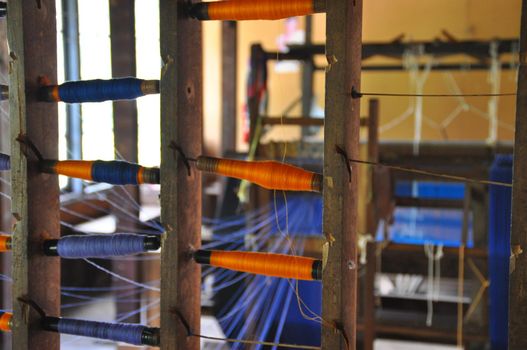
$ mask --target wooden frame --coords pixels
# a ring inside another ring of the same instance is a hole
[[[54,315],[60,314],[60,259],[45,257],[40,252],[40,245],[43,238],[58,238],[60,233],[59,216],[59,188],[57,175],[40,174],[33,154],[23,154],[23,147],[16,141],[19,136],[25,134],[35,143],[45,157],[55,160],[58,156],[58,128],[57,105],[37,102],[38,76],[45,76],[55,83],[57,63],[55,1],[9,1],[8,6],[8,38],[11,52],[10,73],[10,97],[11,145],[12,211],[17,221],[13,239],[13,325],[12,348],[17,350],[40,349],[54,350],[59,348],[59,334],[46,332],[38,326],[38,317],[33,312],[28,319],[28,307],[18,301],[20,297],[28,297],[36,302],[47,312]]]
[[[527,283],[527,236],[525,232],[527,225],[527,219],[525,215],[527,208],[527,121],[527,43],[527,0],[522,0],[520,43],[520,51],[516,109],[516,118],[514,158],[512,204],[511,249],[512,254],[511,261],[509,287],[509,349],[513,350],[527,348],[527,303],[527,295],[524,291]]]
[[[322,310],[323,323],[322,332],[322,350],[355,349],[357,278],[358,263],[357,258],[357,234],[356,230],[358,181],[357,175],[353,169],[348,173],[349,162],[336,152],[336,145],[345,150],[349,157],[356,158],[358,154],[360,119],[360,100],[351,98],[352,87],[360,91],[362,17],[362,0],[347,1],[328,0],[326,19],[326,53],[329,65],[326,71],[326,89],[324,145],[324,201],[323,230],[327,240],[327,262],[323,273]]]
[[[188,171],[180,157],[178,158],[170,144],[175,141],[189,157],[201,155],[202,145],[202,50],[201,23],[188,17],[185,10],[186,0],[160,0],[161,54],[163,65],[161,72],[161,218],[165,231],[161,256],[161,350],[198,350],[200,342],[198,338],[189,336],[178,315],[185,319],[192,332],[198,333],[200,329],[200,289],[201,267],[192,260],[191,251],[199,247],[201,239],[201,173],[194,170]]]

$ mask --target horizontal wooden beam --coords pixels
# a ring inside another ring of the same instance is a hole
[[[324,118],[304,117],[290,117],[268,116],[262,116],[262,125],[286,125],[291,126],[289,125],[298,126],[324,126]],[[360,126],[368,126],[368,117],[360,117]]]
[[[463,200],[441,199],[436,199],[409,197],[400,197],[398,196],[394,198],[396,206],[405,207],[411,207],[434,208],[448,208],[459,209],[463,208]]]

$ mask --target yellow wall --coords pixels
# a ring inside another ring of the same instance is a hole
[[[458,39],[485,39],[518,37],[521,0],[396,0],[365,0],[363,18],[363,42],[388,41],[404,33],[406,40],[431,40],[441,36],[441,31],[446,30]],[[219,144],[221,103],[220,98],[220,25],[212,22],[205,24],[204,36],[205,70],[205,135],[208,145],[215,150]],[[239,23],[238,49],[239,119],[240,122],[245,95],[244,88],[250,44],[260,42],[267,50],[276,50],[276,38],[284,31],[284,21],[251,21]],[[464,71],[447,74],[439,72],[431,73],[424,86],[425,93],[453,92],[449,89],[448,80],[454,78],[462,92],[490,92],[489,71],[471,72]],[[277,115],[300,94],[300,78],[298,74],[278,74],[274,72],[274,64],[269,64],[270,115]],[[445,130],[448,139],[485,140],[488,133],[488,121],[472,109],[461,113]],[[393,92],[412,92],[409,74],[404,72],[362,72],[362,91]],[[423,125],[423,139],[444,139],[437,127],[459,104],[456,99],[425,99],[424,104],[424,113],[426,120]],[[499,100],[499,118],[501,125],[498,132],[498,139],[509,140],[513,139],[513,132],[510,128],[514,122],[514,97],[504,97]],[[411,100],[404,98],[381,98],[381,126],[398,117],[407,109]],[[413,139],[413,115],[393,128],[382,133],[381,139]],[[314,16],[314,41],[323,43],[325,36],[325,14]],[[501,76],[501,92],[515,91],[515,74],[511,71],[502,71]],[[315,74],[315,92],[319,105],[324,106],[324,75],[320,72]],[[298,128],[290,127],[275,132],[272,136],[276,138],[294,138],[299,136]],[[474,98],[466,101],[472,106],[486,112],[489,98]],[[238,144],[240,149],[245,149],[239,131]],[[365,114],[366,102],[364,98],[362,108]],[[297,109],[291,114],[299,115],[301,110]]]

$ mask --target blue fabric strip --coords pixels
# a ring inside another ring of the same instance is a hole
[[[145,251],[144,246],[145,236],[133,234],[99,234],[97,235],[79,235],[65,236],[58,241],[57,250],[59,256],[65,258],[101,258],[108,257],[123,256],[141,253]]]
[[[69,103],[96,102],[100,102],[112,100],[122,100],[135,99],[144,95],[141,89],[141,84],[143,80],[135,78],[130,77],[126,78],[119,78],[107,80],[98,80],[75,81],[63,83],[59,87],[59,95],[61,101]]]
[[[124,342],[129,344],[138,345],[142,344],[141,340],[143,331],[146,327],[142,325],[132,324],[118,324],[90,321],[61,318],[58,324],[58,329],[59,333],[83,336],[93,338]]]
[[[92,180],[95,182],[102,182],[117,185],[124,185],[128,184],[137,185],[138,183],[137,176],[141,166],[137,164],[131,163],[124,161],[94,161],[92,168]]]

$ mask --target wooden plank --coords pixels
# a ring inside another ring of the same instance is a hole
[[[527,225],[527,218],[525,214],[527,209],[527,79],[527,0],[522,0],[522,6],[520,40],[520,53],[517,92],[515,136],[513,180],[512,203],[511,244],[511,250],[515,257],[511,261],[511,271],[509,283],[509,349],[527,349],[527,294],[524,289],[527,284],[527,236],[525,232]]]
[[[421,254],[422,256],[423,250],[423,245],[405,244],[400,244],[390,243],[382,249],[387,252],[399,252]],[[465,256],[475,258],[488,258],[488,253],[486,249],[476,248],[465,248]],[[443,247],[443,254],[446,256],[457,256],[459,252],[458,248],[450,247]]]
[[[224,155],[229,151],[236,151],[237,109],[237,23],[234,21],[225,21],[221,23],[222,33],[222,154]]]
[[[58,159],[58,121],[56,104],[37,102],[38,77],[43,75],[48,77],[52,83],[56,83],[57,48],[56,43],[56,18],[54,1],[9,1],[8,6],[8,36],[11,53],[10,72],[10,117],[11,125],[12,207],[13,215],[19,219],[15,228],[13,246],[13,308],[14,316],[12,348],[17,350],[40,349],[54,350],[59,348],[59,334],[42,331],[38,324],[38,319],[33,312],[28,323],[24,317],[26,308],[16,299],[25,295],[32,299],[52,315],[60,315],[60,260],[38,254],[42,238],[58,238],[60,230],[59,221],[59,197],[58,176],[38,173],[34,156],[26,157],[16,139],[20,134],[26,134],[38,147],[45,158]]]
[[[301,89],[302,93],[301,104],[301,109],[302,115],[311,116],[311,112],[314,93],[314,79],[315,67],[313,57],[302,62],[301,81]],[[305,44],[308,45],[312,44],[313,24],[313,20],[312,16],[305,16]],[[302,128],[302,136],[309,136],[309,130],[306,128]]]
[[[367,153],[368,161],[373,162],[379,162],[379,99],[370,99],[369,102],[368,119],[367,117],[368,125],[368,136]],[[368,179],[367,179],[369,187],[366,209],[366,226],[367,232],[375,236],[377,230],[378,216],[379,214],[376,207],[376,202],[377,196],[386,195],[378,192],[376,187],[376,172],[377,168],[372,167],[368,167],[367,171],[368,173]]]
[[[303,126],[324,126],[324,119],[320,118],[302,117],[271,117],[267,116],[262,118],[262,125],[274,125],[278,126],[282,125]]]
[[[292,117],[270,116],[261,116],[262,125],[284,125],[307,126],[324,126],[324,118],[317,118],[306,116]],[[360,126],[365,126],[369,125],[368,117],[361,117],[360,122]]]
[[[326,20],[326,49],[329,65],[326,75],[325,131],[324,160],[324,206],[323,231],[329,239],[328,259],[323,273],[322,314],[323,319],[330,323],[334,323],[341,331],[336,333],[334,328],[325,324],[322,328],[322,350],[355,349],[356,333],[357,253],[357,234],[356,230],[357,206],[357,177],[354,170],[349,178],[346,161],[334,150],[337,145],[345,149],[349,157],[356,158],[358,154],[360,119],[360,101],[351,99],[352,87],[360,91],[361,36],[362,32],[362,0],[349,1],[328,0]],[[348,348],[345,338],[350,342]]]
[[[2,105],[3,109],[0,113],[0,151],[8,154],[10,146],[9,125],[8,109],[5,101]],[[7,233],[11,233],[11,203],[10,198],[0,194],[0,231]],[[0,32],[0,74],[7,77],[8,71],[8,65],[9,57],[8,53],[7,36],[6,31]],[[2,307],[5,309],[11,308],[11,285],[4,282],[0,288]],[[10,172],[5,171],[0,173],[0,191],[9,197],[11,193],[10,178]],[[0,267],[4,274],[11,270],[11,254],[1,254],[0,259]],[[0,347],[3,349],[9,349],[11,345],[11,334],[3,332],[0,336]]]
[[[409,339],[415,339],[440,340],[448,341],[451,343],[455,342],[457,335],[456,331],[449,331],[436,329],[428,327],[418,327],[399,325],[383,324],[379,322],[376,326],[377,334],[388,335],[399,335]],[[465,341],[484,342],[488,341],[488,335],[483,333],[468,333],[464,335]],[[358,325],[358,329],[363,329],[365,325]]]
[[[373,345],[375,337],[375,316],[376,312],[375,301],[375,278],[377,270],[377,244],[375,241],[367,242],[367,259],[364,288],[364,313],[363,317],[364,329],[364,343],[363,350],[373,350]]]
[[[111,48],[112,77],[121,77],[136,76],[135,16],[135,0],[111,0],[109,4]],[[138,129],[137,104],[135,100],[113,102],[113,124],[116,159],[120,157],[131,162],[138,162]],[[139,209],[129,201],[123,201],[122,197],[127,197],[125,193],[118,193],[121,198],[117,197],[111,200],[121,204],[120,210],[114,210],[117,220],[116,232],[137,232],[139,224]],[[112,264],[113,270],[121,275],[133,280],[140,280],[140,262],[116,259]],[[116,303],[117,314],[126,314],[140,308],[142,303],[138,301],[127,303]],[[135,186],[125,186],[122,190],[127,192],[129,198],[139,204],[139,188]],[[123,320],[123,322],[136,323],[140,321],[140,313]],[[118,279],[113,279],[112,284],[118,288],[128,283]],[[125,213],[132,215],[131,217]]]
[[[196,20],[188,19],[186,10],[187,0],[160,0],[160,9],[161,57],[163,61],[161,77],[161,218],[166,232],[161,255],[161,350],[199,350],[199,339],[195,337],[188,337],[187,332],[175,314],[176,310],[184,317],[193,332],[198,333],[200,329],[200,266],[192,261],[189,250],[200,247],[201,217],[201,173],[193,170],[189,176],[181,159],[176,159],[174,152],[170,147],[171,142],[177,143],[189,157],[202,154],[202,58],[201,23]]]
[[[414,197],[403,197],[396,196],[394,199],[397,206],[404,207],[409,207],[432,208],[450,208],[459,209],[463,208],[464,204],[464,200],[446,199],[434,199]]]

